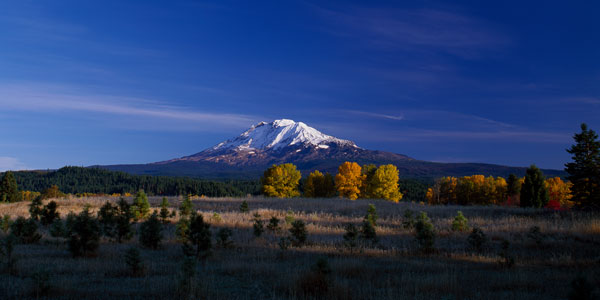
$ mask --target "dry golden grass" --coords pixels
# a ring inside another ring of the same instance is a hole
[[[232,229],[235,247],[231,249],[215,249],[204,265],[197,265],[199,275],[194,284],[195,298],[218,299],[292,299],[297,298],[374,299],[565,299],[569,290],[571,281],[578,273],[594,280],[593,284],[600,286],[600,218],[598,214],[578,212],[553,212],[542,210],[494,207],[427,206],[410,203],[398,204],[376,200],[314,199],[276,199],[257,197],[253,198],[214,198],[194,200],[194,206],[211,224],[213,233],[224,227]],[[44,238],[37,245],[18,245],[15,250],[17,275],[0,274],[0,298],[11,299],[36,298],[32,291],[32,275],[39,269],[47,270],[51,275],[49,281],[52,288],[48,297],[59,299],[105,299],[112,298],[135,299],[177,299],[178,276],[183,258],[180,244],[176,241],[174,227],[172,223],[165,228],[163,247],[159,250],[140,250],[146,269],[143,276],[129,277],[123,256],[124,251],[138,242],[136,238],[122,245],[103,241],[96,257],[73,259],[61,241],[49,236],[46,229],[41,229]],[[252,216],[257,211],[266,222],[273,215],[283,221],[288,210],[293,210],[295,218],[306,222],[309,235],[306,247],[280,250],[276,242],[288,232],[272,233],[268,231],[260,238],[254,238],[252,232]],[[350,222],[360,224],[370,202],[375,204],[379,216],[377,231],[380,242],[376,247],[361,249],[352,253],[343,247],[344,224]],[[404,209],[427,212],[437,230],[436,253],[429,255],[419,253],[412,231],[402,229]],[[450,231],[451,222],[459,209],[463,212],[470,225],[481,227],[491,241],[483,253],[475,253],[467,247],[467,234]],[[88,203],[95,212],[107,200],[116,202],[116,198],[57,199],[62,217],[71,211],[78,212]],[[325,281],[311,270],[318,257],[327,257],[332,273],[326,277],[327,290],[314,290]],[[510,252],[517,260],[514,268],[502,268],[499,264],[500,241],[504,239],[511,241]],[[27,203],[0,204],[0,215],[28,216]],[[545,237],[541,245],[537,245],[526,236],[531,226],[539,226]],[[240,213],[239,207],[243,200],[249,201],[250,213]],[[161,198],[150,197],[153,208],[159,207]],[[171,197],[170,202],[174,210],[182,199]],[[219,213],[221,222],[212,218],[214,213]]]

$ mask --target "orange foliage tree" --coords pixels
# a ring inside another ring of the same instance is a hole
[[[560,177],[553,177],[555,178],[550,178],[545,181],[546,188],[548,189],[549,197],[548,207],[557,207],[570,208],[575,204],[571,200],[572,196],[571,191],[572,183],[563,181]]]
[[[366,177],[365,175],[361,173],[361,166],[354,162],[344,162],[338,169],[338,173],[335,177],[335,185],[341,197],[346,197],[352,200],[357,199],[360,194],[361,188]]]

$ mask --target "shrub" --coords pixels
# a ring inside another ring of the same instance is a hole
[[[277,217],[273,216],[272,216],[269,221],[269,223],[266,228],[272,232],[278,232],[280,229],[279,225],[280,221]]]
[[[369,222],[374,227],[376,226],[376,222],[378,218],[376,211],[376,207],[372,204],[369,204],[368,208],[367,213],[364,218],[364,220]]]
[[[140,253],[140,251],[135,247],[131,247],[125,252],[124,259],[125,257],[125,262],[132,276],[137,276],[142,274],[144,268]]]
[[[52,224],[54,220],[60,218],[60,214],[57,211],[58,204],[54,201],[50,201],[47,205],[44,206],[41,212],[41,223],[45,226]]]
[[[227,228],[221,228],[217,233],[216,237],[217,243],[218,246],[222,248],[229,248],[233,246],[233,242],[231,241],[231,237],[233,233],[231,229]]]
[[[67,231],[63,221],[59,219],[56,219],[52,224],[49,229],[49,232],[52,237],[59,238],[66,237],[67,233]]]
[[[347,223],[344,227],[345,231],[346,231],[344,235],[343,234],[344,244],[345,246],[350,249],[351,253],[352,253],[354,248],[358,245],[357,243],[359,235],[358,229],[355,225],[351,223]]]
[[[36,296],[34,298],[39,299],[45,297],[49,294],[52,288],[50,281],[51,277],[50,278],[51,273],[44,269],[39,269],[33,273],[31,279],[31,293]]]
[[[35,220],[31,218],[26,220],[24,217],[18,217],[11,226],[11,234],[15,236],[19,243],[30,244],[35,243],[41,239],[41,235],[37,231],[38,226]]]
[[[117,216],[119,208],[107,201],[100,209],[97,216],[100,227],[103,235],[110,238],[115,238],[117,235]]]
[[[425,212],[421,212],[419,216],[415,225],[415,238],[419,245],[422,250],[426,252],[431,252],[434,248],[435,236],[435,232],[434,227],[430,220],[427,216]]]
[[[464,231],[468,230],[468,220],[466,219],[461,211],[458,211],[457,214],[452,223],[452,231]]]
[[[255,237],[260,237],[264,231],[264,227],[263,222],[264,221],[259,218],[261,217],[259,213],[255,213],[254,215],[253,222],[253,233]]]
[[[482,251],[484,247],[487,242],[487,237],[481,229],[477,227],[473,227],[471,234],[468,236],[467,240],[470,246],[474,249],[479,252],[483,252]]]
[[[184,218],[187,217],[188,217],[192,214],[193,208],[193,206],[190,195],[186,195],[179,209],[180,211],[180,216]]]
[[[279,248],[283,251],[287,250],[290,246],[291,242],[289,237],[281,237],[279,240],[278,244]]]
[[[222,222],[222,218],[220,214],[215,212],[216,213],[213,213],[212,217],[212,221],[216,223],[218,223]]]
[[[68,224],[67,228],[69,236],[69,249],[73,257],[86,256],[95,254],[96,251],[99,245],[100,233],[100,227],[96,219],[94,219],[88,209],[86,207],[81,213],[75,216],[71,215],[72,219],[70,220],[70,224]]]
[[[14,246],[18,239],[12,234],[5,237],[0,243],[0,255],[3,259],[5,264],[5,269],[8,274],[13,275],[16,273],[15,264],[16,266],[16,259],[13,254],[14,252]]]
[[[147,221],[143,222],[140,227],[139,236],[139,241],[142,246],[148,248],[153,249],[157,249],[160,247],[162,238],[162,226],[159,220],[156,212],[149,217]]]
[[[539,226],[532,226],[529,230],[527,237],[534,242],[535,242],[536,245],[539,246],[542,244],[544,238],[544,234],[540,232],[542,231],[541,230]]]
[[[362,223],[360,231],[360,237],[363,241],[367,242],[367,241],[371,243],[372,244],[376,244],[378,241],[375,228],[371,222],[365,219]]]
[[[118,211],[116,229],[117,242],[120,243],[123,241],[131,239],[133,235],[133,231],[131,227],[131,224],[134,216],[130,205],[122,197],[118,203]]]
[[[413,213],[411,210],[407,209],[404,212],[403,224],[403,228],[409,230],[414,228],[415,221],[414,218]]]
[[[178,278],[178,283],[177,292],[182,299],[194,299],[195,290],[196,284],[196,260],[192,257],[186,256],[183,261],[181,267]]]
[[[145,190],[139,190],[134,199],[133,205],[131,207],[133,214],[134,219],[136,220],[140,220],[146,218],[150,211],[150,205],[148,201],[148,198],[144,191]]]
[[[331,269],[326,259],[324,258],[319,258],[315,264],[311,267],[311,271],[302,276],[297,283],[299,291],[304,297],[309,298],[324,298],[332,284],[332,281],[329,275],[331,274]]]
[[[240,212],[245,213],[249,212],[249,208],[248,204],[246,200],[244,200],[240,205]]]
[[[187,233],[190,225],[190,221],[188,218],[184,217],[185,218],[180,218],[180,219],[176,225],[176,233],[175,231],[178,240],[181,241],[185,242],[187,239]]]
[[[8,233],[9,230],[12,223],[12,221],[10,215],[6,214],[8,215],[4,215],[2,219],[0,221],[0,227],[5,234]]]
[[[200,258],[204,259],[210,254],[210,250],[212,247],[212,239],[210,229],[210,224],[204,222],[202,215],[193,213],[191,217],[190,225],[186,233],[187,236],[186,247],[190,246],[193,253],[188,254],[193,254],[196,258]]]
[[[571,283],[571,288],[568,297],[569,300],[590,300],[594,299],[593,294],[594,287],[584,276],[578,275]]]
[[[286,213],[285,219],[285,223],[289,225],[292,224],[295,220],[294,214],[292,210],[288,210]]]
[[[507,240],[503,240],[501,246],[501,250],[499,254],[499,256],[503,259],[499,261],[500,266],[504,267],[509,268],[513,267],[515,264],[515,260],[514,256],[511,255],[509,251],[510,246],[510,242]]]
[[[296,220],[291,224],[292,226],[289,230],[292,236],[292,244],[297,247],[304,245],[307,239],[307,231],[305,227],[305,223],[301,220]]]
[[[32,201],[29,206],[29,208],[30,218],[37,221],[39,218],[42,212],[42,205],[43,207],[42,199],[41,197],[37,197],[32,200]]]
[[[164,224],[168,223],[169,213],[170,215],[169,208],[169,203],[167,198],[165,197],[162,198],[160,213],[160,219],[163,224]]]

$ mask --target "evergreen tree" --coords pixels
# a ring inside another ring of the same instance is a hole
[[[123,241],[128,240],[132,237],[133,233],[131,226],[133,215],[131,207],[123,197],[118,203],[118,211],[116,223],[116,230],[117,242],[120,243]]]
[[[372,226],[376,226],[376,222],[378,218],[375,205],[371,204],[369,204],[368,208],[367,213],[364,218],[364,220],[369,222]]]
[[[97,216],[103,235],[110,238],[115,238],[117,234],[117,220],[118,206],[111,204],[108,200],[100,209]]]
[[[254,215],[253,222],[253,233],[255,237],[260,237],[264,231],[264,224],[263,226],[264,221],[262,220],[260,215],[259,213],[255,213]]]
[[[249,207],[247,202],[245,199],[240,205],[240,212],[245,213],[247,213],[249,211]]]
[[[135,197],[132,207],[133,213],[135,220],[140,220],[146,218],[150,211],[150,205],[148,201],[148,198],[144,191],[145,190],[139,190]]]
[[[305,225],[305,223],[301,220],[294,220],[296,221],[292,222],[291,227],[289,230],[293,238],[292,243],[296,246],[298,247],[303,246],[307,239],[307,231]]]
[[[186,245],[192,249],[192,253],[188,253],[198,258],[206,258],[210,254],[210,250],[212,247],[212,234],[210,230],[210,224],[204,222],[202,215],[200,214],[193,213],[190,220],[190,224],[188,229],[186,233],[187,237]]]
[[[434,248],[435,236],[436,236],[434,227],[430,220],[427,216],[425,212],[421,212],[417,219],[415,226],[415,238],[422,250],[426,252],[431,252]]]
[[[191,200],[191,196],[188,194],[187,194],[184,199],[179,209],[180,211],[180,216],[185,218],[189,217],[192,213],[193,209],[193,205]]]
[[[99,245],[100,233],[100,227],[97,221],[91,214],[86,207],[79,215],[71,217],[68,221],[69,249],[74,257],[94,254]]]
[[[55,219],[59,219],[60,215],[57,210],[58,205],[55,201],[51,201],[46,205],[44,206],[41,212],[41,223],[45,226],[49,225],[53,223]]]
[[[519,179],[515,174],[511,174],[508,176],[507,183],[507,194],[509,197],[513,197],[520,194],[521,186],[521,184]]]
[[[161,222],[164,224],[168,223],[168,218],[170,214],[169,211],[168,206],[169,208],[169,203],[166,197],[163,197],[161,204],[160,215]]]
[[[21,194],[19,193],[17,184],[13,173],[9,171],[6,171],[3,176],[0,182],[0,202],[16,202],[21,201]]]
[[[140,225],[139,240],[141,245],[147,248],[154,249],[158,249],[160,246],[162,238],[162,226],[156,212],[154,212],[148,219]]]
[[[575,134],[574,137],[575,143],[567,152],[571,154],[573,162],[567,163],[565,170],[570,175],[566,178],[574,185],[571,188],[572,196],[572,201],[574,201],[580,206],[586,208],[600,209],[600,141],[598,141],[598,135],[585,124],[581,124],[581,133]]]
[[[35,197],[29,205],[29,208],[30,218],[37,221],[39,218],[41,214],[43,209],[42,206],[43,206],[42,199],[41,197]]]
[[[377,169],[377,166],[373,164],[366,164],[368,165],[363,165],[361,169],[361,172],[364,177],[364,181],[361,187],[360,196],[362,198],[375,198],[374,196],[374,192],[375,186],[373,180],[375,173]]]
[[[545,183],[545,178],[541,170],[536,167],[535,165],[531,165],[526,172],[525,180],[521,188],[520,195],[520,201],[521,207],[533,207],[540,208],[545,206],[549,202],[549,197],[547,189]]]

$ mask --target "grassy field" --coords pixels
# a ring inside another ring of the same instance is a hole
[[[573,279],[578,275],[586,276],[594,286],[600,286],[600,215],[581,212],[554,212],[545,210],[493,207],[428,206],[411,203],[396,204],[377,200],[313,199],[224,198],[194,199],[194,207],[210,222],[213,235],[219,228],[227,227],[233,230],[234,247],[227,249],[213,248],[212,254],[205,262],[196,264],[197,273],[191,295],[185,295],[178,289],[184,256],[175,235],[175,219],[165,227],[163,245],[158,251],[140,248],[145,270],[141,276],[131,276],[123,258],[123,253],[133,245],[138,245],[137,237],[123,244],[102,241],[96,257],[72,258],[63,240],[51,237],[42,227],[43,238],[36,245],[16,245],[16,275],[0,274],[0,299],[36,298],[35,289],[41,269],[51,276],[41,280],[51,287],[47,298],[66,299],[169,299],[176,298],[207,299],[291,299],[298,298],[347,299],[566,299]],[[266,232],[259,238],[254,237],[252,231],[252,216],[257,211],[266,222],[273,215],[283,220],[289,210],[307,224],[308,242],[304,247],[281,250],[278,244],[279,238],[288,235],[287,229],[277,233]],[[360,225],[370,203],[375,204],[379,218],[377,225],[378,244],[350,252],[343,244],[344,224],[351,222]],[[437,234],[434,253],[425,254],[420,251],[414,238],[414,231],[402,228],[404,209],[426,212],[434,224]],[[453,218],[460,209],[473,227],[480,227],[490,240],[482,253],[477,253],[467,245],[468,232],[454,232],[450,230]],[[87,202],[95,212],[109,198],[57,199],[62,217],[70,211],[79,212]],[[314,286],[323,282],[312,269],[318,259],[323,257],[327,260],[332,273],[325,276],[327,289],[315,291]],[[0,215],[28,216],[27,203],[0,204]],[[513,267],[502,267],[500,254],[502,240],[510,241],[508,252],[516,261]],[[543,235],[539,245],[527,236],[531,226],[539,226]],[[250,213],[241,213],[238,208],[244,199],[249,203]],[[181,203],[180,198],[169,198],[174,210]],[[150,197],[152,207],[158,207],[161,199]],[[221,221],[214,218],[214,213],[219,213]]]

